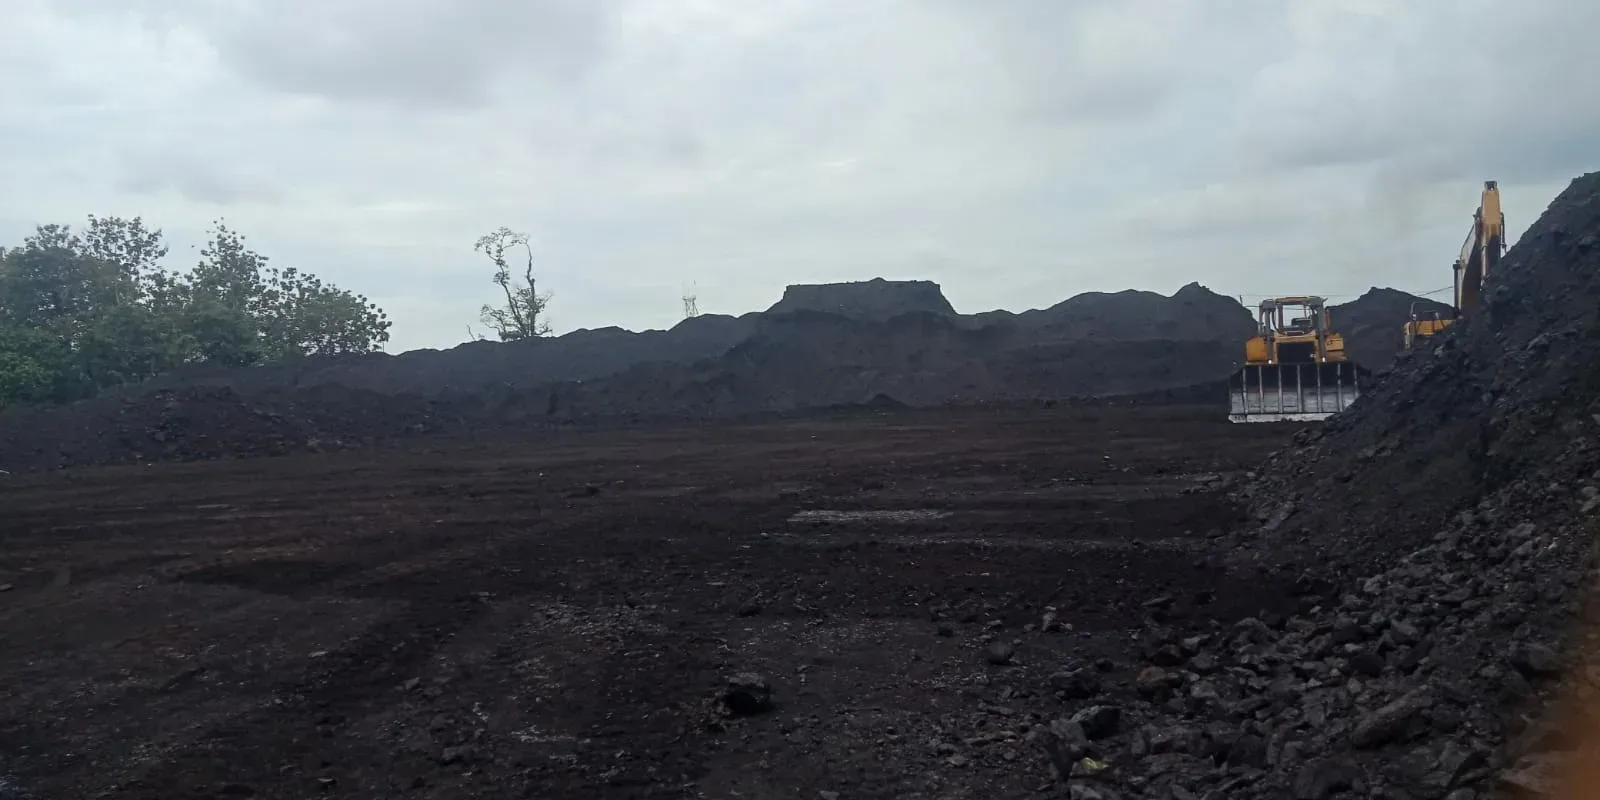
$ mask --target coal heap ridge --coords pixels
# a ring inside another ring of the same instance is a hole
[[[890,281],[880,277],[868,281],[826,284],[807,284],[787,286],[781,299],[767,310],[767,314],[783,314],[798,311],[819,311],[853,318],[882,320],[905,314],[921,312],[953,316],[957,313],[936,282],[923,280]]]
[[[288,388],[335,385],[392,395],[405,394],[431,396],[498,386],[594,379],[619,372],[637,364],[656,362],[686,364],[720,355],[750,335],[760,314],[738,316],[704,315],[685,320],[667,331],[632,332],[617,327],[579,330],[557,337],[511,342],[471,341],[446,350],[425,349],[393,355],[379,353],[353,357],[307,359],[302,362],[247,369],[200,367],[188,369],[119,391],[132,396],[155,389],[172,390],[194,386],[226,386],[244,394]]]
[[[1,467],[15,471],[80,465],[263,455],[342,448],[423,432],[626,419],[698,418],[893,404],[916,407],[1128,396],[1147,402],[1218,402],[1242,340],[1255,330],[1251,315],[1235,301],[1192,283],[1169,297],[1146,291],[1083,294],[1045,309],[958,316],[933,282],[880,280],[790,289],[772,310],[735,317],[711,315],[689,319],[666,331],[583,330],[554,338],[512,343],[471,342],[448,350],[330,359],[243,370],[189,370],[64,408],[11,409],[0,414]],[[1383,334],[1397,345],[1398,326]]]

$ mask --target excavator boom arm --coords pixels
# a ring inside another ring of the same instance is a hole
[[[1454,281],[1453,313],[1447,319],[1434,314],[1432,319],[1420,318],[1413,303],[1409,320],[1403,326],[1404,348],[1408,351],[1454,324],[1456,319],[1473,314],[1481,304],[1486,286],[1498,270],[1499,260],[1506,248],[1506,228],[1497,181],[1484,181],[1479,207],[1473,215],[1473,222],[1458,258],[1453,265]]]
[[[1484,287],[1497,267],[1499,259],[1505,248],[1505,222],[1496,181],[1485,181],[1480,204],[1456,266],[1455,307],[1458,315],[1472,314],[1481,303]]]

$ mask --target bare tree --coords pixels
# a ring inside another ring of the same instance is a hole
[[[533,256],[528,234],[502,227],[477,239],[474,249],[485,254],[496,266],[493,282],[503,290],[505,300],[500,307],[485,304],[480,311],[480,320],[494,331],[502,341],[513,341],[548,336],[552,331],[543,314],[551,295],[537,293],[533,267]],[[525,262],[520,281],[513,278],[508,258],[519,247],[525,253]]]

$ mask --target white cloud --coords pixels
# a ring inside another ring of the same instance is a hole
[[[1500,179],[1513,229],[1527,225],[1569,177],[1597,167],[1600,120],[1600,52],[1587,45],[1600,7],[1580,0],[1489,2],[1090,0],[1082,3],[940,0],[540,0],[514,4],[484,0],[228,0],[17,0],[0,35],[0,166],[13,190],[0,195],[0,236],[18,239],[34,221],[75,221],[87,214],[141,214],[173,234],[176,259],[221,215],[266,253],[379,300],[396,319],[396,347],[448,345],[461,339],[491,287],[471,241],[502,223],[533,232],[557,328],[671,325],[684,284],[695,283],[702,310],[740,312],[769,305],[788,283],[904,276],[939,280],[959,309],[1046,306],[1074,292],[1135,287],[1168,291],[1195,279],[1227,294],[1358,293],[1373,283],[1423,291],[1444,284],[1483,178]]]

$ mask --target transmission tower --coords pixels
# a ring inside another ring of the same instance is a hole
[[[700,314],[697,303],[697,295],[693,293],[690,289],[686,288],[682,296],[683,310],[683,314],[685,319],[697,317]]]

